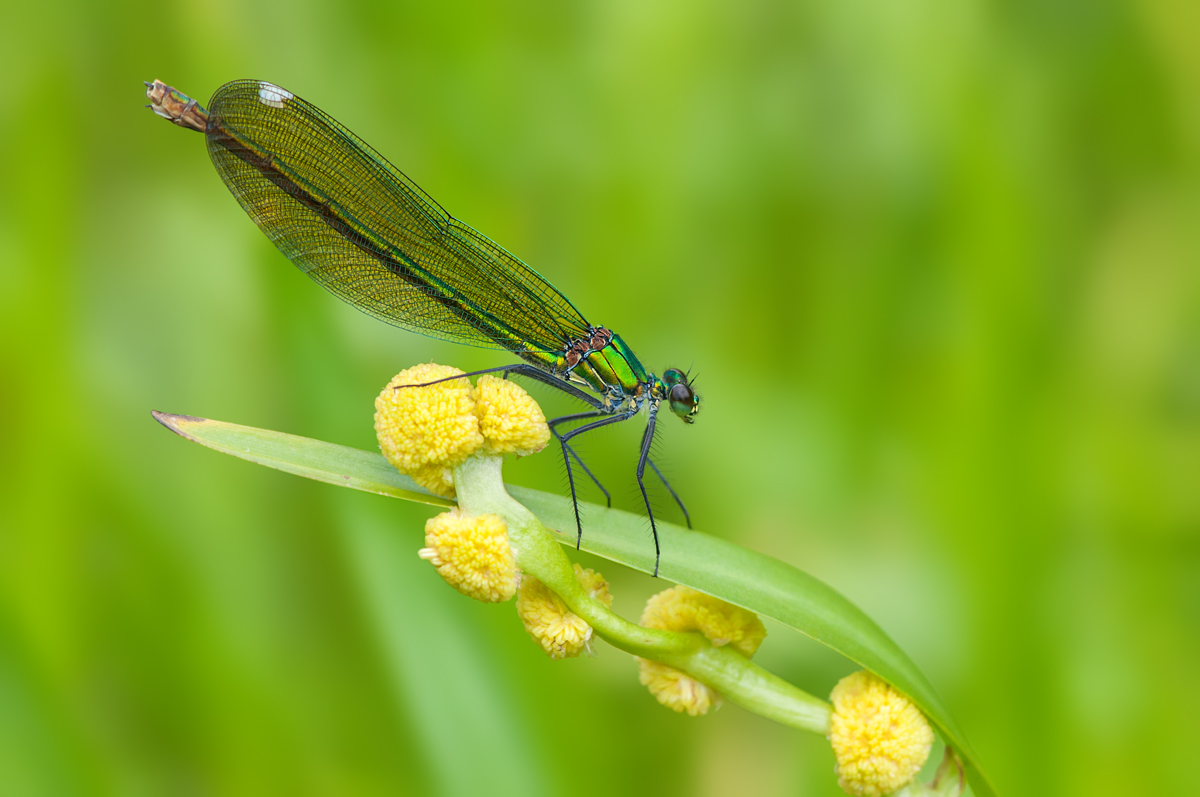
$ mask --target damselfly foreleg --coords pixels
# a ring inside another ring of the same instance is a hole
[[[672,496],[684,515],[688,528],[691,529],[692,525],[690,519],[690,515],[685,505],[655,463],[651,459],[647,458],[648,463],[657,475]]]
[[[592,395],[577,387],[526,363],[521,363],[463,373],[423,383],[407,385],[397,385],[394,389],[425,387],[461,378],[499,372],[503,372],[503,378],[507,379],[509,373],[528,377],[558,390],[582,401],[606,414],[604,402]]]
[[[548,421],[548,426],[557,439],[561,440],[562,436],[555,427],[561,423],[607,415],[604,411],[597,410],[589,412],[579,413],[559,417]],[[607,507],[612,508],[611,495],[584,462],[574,448],[568,445],[566,448],[578,464],[591,479],[598,488],[606,497]]]

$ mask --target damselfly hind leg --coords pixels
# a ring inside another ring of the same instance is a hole
[[[394,386],[394,389],[415,388],[424,387],[461,378],[499,372],[503,372],[502,377],[507,379],[510,373],[528,377],[558,390],[582,401],[598,410],[602,410],[605,405],[601,400],[582,390],[529,364],[521,363],[463,373],[424,383]]]
[[[503,369],[505,379],[511,373],[530,378],[580,400],[597,410],[602,410],[604,415],[609,413],[603,401],[568,382],[527,363],[521,363]]]

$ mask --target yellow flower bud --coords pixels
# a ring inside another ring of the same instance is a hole
[[[745,657],[752,657],[766,636],[766,629],[754,613],[681,585],[663,591],[650,598],[640,622],[644,627],[683,632],[700,631],[716,646],[728,644]],[[718,692],[680,671],[654,661],[638,658],[640,683],[644,684],[660,703],[678,712],[686,712],[692,716],[704,715],[711,708],[721,706],[722,698]]]
[[[638,658],[640,683],[648,688],[660,704],[680,713],[685,712],[694,717],[704,715],[712,708],[719,708],[723,702],[720,693],[678,670],[654,661]]]
[[[454,497],[454,490],[450,470],[483,446],[484,441],[479,429],[479,420],[475,413],[475,391],[467,378],[450,380],[426,387],[395,389],[400,385],[422,384],[462,373],[456,368],[429,363],[416,366],[396,375],[376,399],[375,427],[381,450],[391,464],[430,491],[445,497]]]
[[[910,700],[877,676],[867,671],[858,671],[840,680],[831,693],[833,708],[829,736],[836,758],[839,784],[848,794],[875,797],[891,794],[910,783],[924,764],[930,752],[934,734],[926,719]]]
[[[511,453],[520,456],[527,456],[542,451],[550,437],[550,431],[544,415],[535,400],[520,386],[510,381],[486,375],[479,379],[476,389],[477,396],[476,411],[485,443],[485,452],[489,454],[500,454]]]
[[[419,557],[430,561],[445,580],[461,593],[484,602],[502,602],[512,597],[516,589],[516,565],[508,539],[507,525],[499,515],[466,516],[456,509],[429,519],[426,524],[426,547],[419,551]]]
[[[528,575],[523,575],[517,597],[517,610],[525,629],[552,659],[560,659],[578,656],[585,649],[591,652],[590,643],[593,630],[584,620],[570,611],[560,597],[537,579]],[[610,607],[612,602],[607,583],[599,573],[575,563],[574,568],[577,579],[591,597]]]
[[[645,627],[676,631],[700,631],[716,646],[730,644],[740,653],[748,657],[753,655],[766,636],[766,629],[754,613],[693,589],[681,585],[660,592],[649,599],[640,622]]]

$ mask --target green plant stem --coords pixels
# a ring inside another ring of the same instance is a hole
[[[627,621],[587,594],[576,577],[572,563],[552,533],[528,509],[508,495],[501,476],[502,457],[476,455],[455,468],[454,477],[460,510],[473,515],[493,513],[505,518],[516,561],[522,571],[538,579],[560,596],[569,608],[588,623],[601,638],[627,653],[671,666],[721,692],[727,699],[749,710],[788,725],[821,734],[827,734],[831,707],[824,701],[806,693],[769,672],[728,647],[714,647],[703,635],[646,628]]]

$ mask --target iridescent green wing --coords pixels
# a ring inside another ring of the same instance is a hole
[[[242,79],[220,87],[210,101],[207,135],[209,153],[222,179],[251,218],[288,258],[325,288],[362,311],[402,328],[450,341],[517,351],[559,351],[567,341],[587,334],[589,325],[572,304],[543,277],[481,234],[453,218],[376,151],[317,107],[270,83]]]

